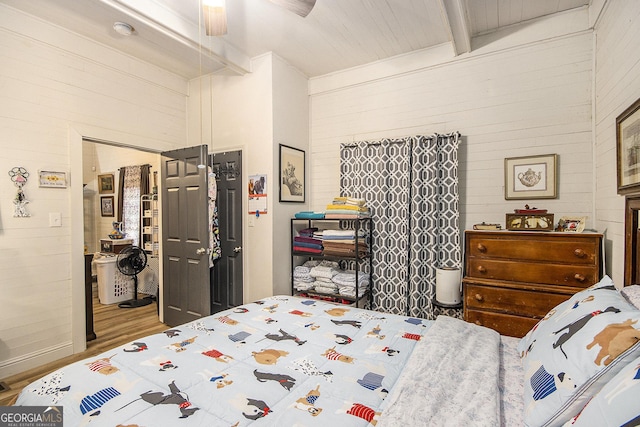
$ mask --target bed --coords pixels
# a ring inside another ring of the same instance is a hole
[[[261,426],[325,426],[472,425],[476,426],[577,425],[599,417],[633,420],[640,412],[634,393],[639,393],[640,347],[638,343],[640,311],[629,301],[640,293],[625,293],[615,290],[607,276],[602,281],[555,308],[523,339],[499,336],[495,331],[444,316],[429,320],[400,316],[291,296],[276,296],[250,303],[121,346],[96,357],[68,365],[27,386],[18,397],[16,405],[62,409],[65,426]],[[622,338],[606,350],[602,331],[619,324],[626,326]],[[602,312],[567,335],[561,324],[575,325],[586,313]]]

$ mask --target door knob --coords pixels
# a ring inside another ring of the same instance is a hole
[[[242,248],[243,247],[238,246],[240,247],[236,247],[233,249],[235,253],[237,253],[241,252]]]
[[[198,255],[202,255],[206,253],[208,251],[204,248],[200,248],[196,250],[196,254]]]

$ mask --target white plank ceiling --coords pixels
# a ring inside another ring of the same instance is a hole
[[[0,2],[120,50],[187,78],[214,72],[244,73],[250,71],[250,58],[272,51],[310,77],[314,77],[427,48],[448,43],[455,55],[469,51],[473,37],[575,8],[587,7],[591,0],[317,0],[315,7],[305,19],[265,0],[226,0],[228,33],[219,37],[206,36],[202,24],[200,0],[0,0]],[[128,37],[117,34],[113,29],[114,21],[125,21],[135,28],[134,34]]]

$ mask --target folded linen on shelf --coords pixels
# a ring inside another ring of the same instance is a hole
[[[344,204],[345,205],[337,204],[329,204],[326,208],[325,214],[329,211],[334,210],[349,211],[354,212],[352,211],[359,212],[365,212],[369,209],[365,206],[356,205]]]
[[[315,277],[314,279],[310,274],[310,268],[308,267],[300,266],[296,266],[294,269],[293,276],[294,280],[302,281],[307,282],[311,282],[315,281]]]
[[[301,237],[302,236],[308,237],[313,236],[314,232],[318,231],[318,228],[316,227],[310,227],[312,228],[307,228],[299,230],[298,233]]]
[[[318,260],[306,260],[302,265],[303,267],[307,267],[310,269],[315,266],[319,265],[324,261]]]
[[[317,281],[314,285],[314,288],[315,292],[326,294],[334,294],[338,293],[338,286],[334,284],[334,286],[322,284],[318,284]]]
[[[330,213],[325,215],[325,219],[342,219],[346,220],[355,219],[362,219],[369,218],[370,216],[370,212],[366,213],[350,213],[344,212],[342,213]]]
[[[337,210],[331,210],[325,215],[325,219],[362,219],[370,217],[370,211],[357,212],[355,211],[341,210],[335,209]]]
[[[334,276],[340,272],[334,267],[332,267],[320,265],[319,266],[313,267],[310,272],[311,277],[320,278],[322,277],[330,279]]]
[[[300,252],[316,254],[322,254],[323,250],[322,249],[312,248],[301,246],[298,245],[294,243],[293,250],[296,252]]]
[[[341,248],[350,247],[355,248],[357,242],[353,239],[343,238],[345,239],[337,239],[323,240],[321,244],[325,247],[330,247]],[[357,246],[363,248],[367,248],[368,244],[363,239],[358,241]]]
[[[355,287],[339,287],[338,292],[340,295],[348,297],[354,298],[356,297],[355,292]],[[358,290],[358,298],[363,297],[366,292],[369,288],[359,287]]]
[[[322,244],[322,240],[311,237],[301,236],[295,236],[294,238],[294,242],[301,242],[315,244],[321,245]]]
[[[326,229],[322,231],[322,239],[325,240],[348,238],[354,239],[356,235],[355,230]],[[365,234],[364,230],[358,230],[358,236],[361,237]]]
[[[368,247],[362,245],[358,245],[357,251],[355,245],[344,245],[344,247],[325,246],[323,252],[324,255],[329,256],[340,256],[347,257],[351,258],[356,256],[361,257],[366,257],[368,254]]]
[[[307,282],[299,281],[296,279],[294,279],[293,284],[294,288],[298,291],[306,291],[313,290],[314,288],[315,281],[313,282]]]
[[[320,219],[324,218],[324,212],[303,211],[302,211],[295,214],[295,218],[300,219]]]
[[[348,197],[347,196],[346,202],[347,204],[352,205],[360,206],[364,206],[366,202],[366,200],[362,198]]]
[[[323,250],[323,246],[320,242],[320,244],[316,243],[312,243],[302,242],[297,241],[293,244],[296,246],[308,248],[317,249]]]
[[[333,204],[346,204],[348,197],[342,196],[337,196],[339,197],[334,197],[333,202]]]
[[[345,270],[335,275],[331,280],[339,285],[346,286],[355,286],[356,282],[356,275],[354,270]],[[358,271],[358,286],[368,286],[369,282],[369,273]]]

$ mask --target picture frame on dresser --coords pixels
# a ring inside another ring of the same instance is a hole
[[[279,144],[279,201],[285,202],[305,203],[305,151],[285,145]]]
[[[640,99],[638,99],[616,118],[616,137],[617,171],[617,188],[618,194],[628,194],[636,192],[640,192]]]
[[[557,154],[540,155],[508,158],[504,159],[505,189],[505,200],[546,199],[553,199],[557,198]]]

